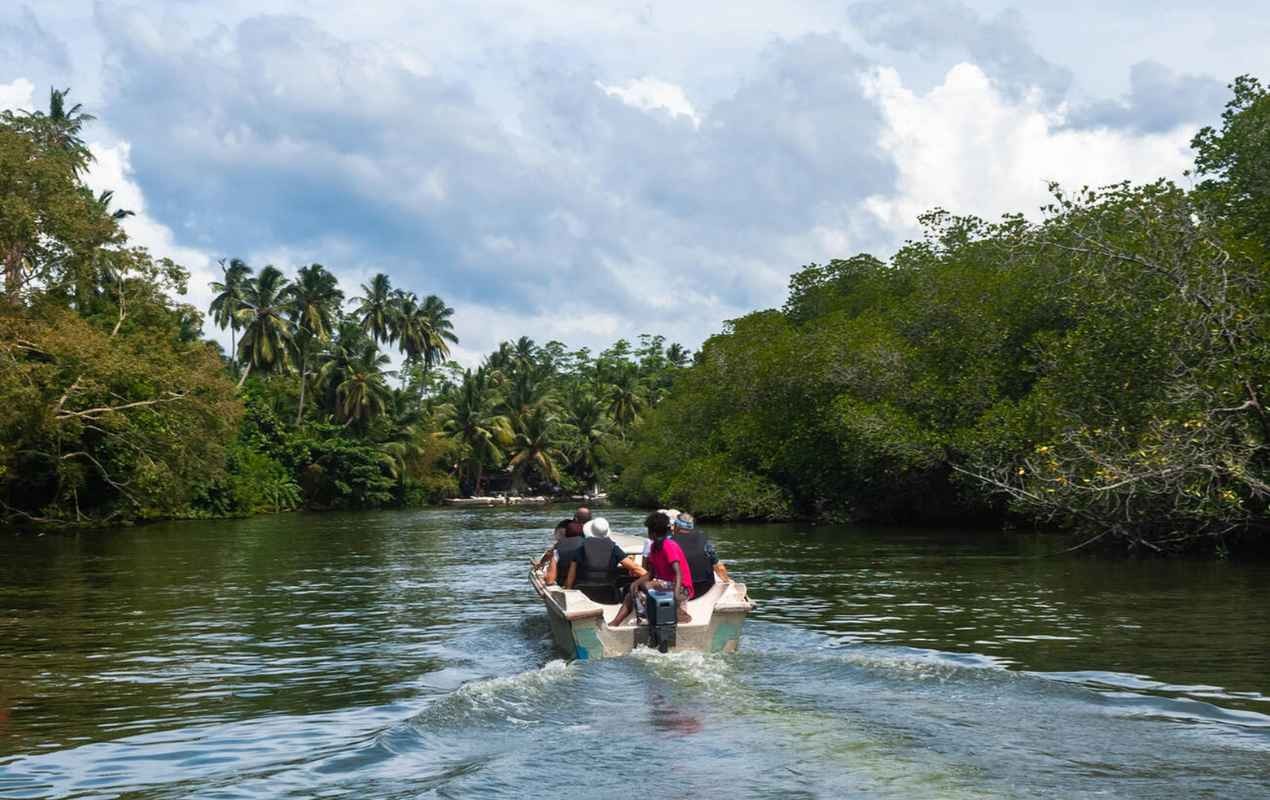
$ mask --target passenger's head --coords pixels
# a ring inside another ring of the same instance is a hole
[[[575,520],[567,523],[565,535],[567,537],[579,537],[584,535],[582,522],[581,524]]]
[[[674,533],[686,532],[693,531],[695,524],[694,516],[686,512],[681,512],[672,522],[674,529]]]
[[[560,539],[564,537],[566,533],[567,527],[573,520],[565,519],[557,523],[554,529],[554,535],[556,539]]]
[[[596,517],[583,526],[584,534],[594,537],[601,538],[608,538],[610,531],[609,523],[604,517]]]
[[[580,524],[584,524],[588,522],[592,519],[592,511],[587,507],[579,507],[576,511],[573,519]]]
[[[659,538],[664,536],[669,532],[670,524],[670,519],[668,515],[660,510],[647,516],[644,522],[644,524],[648,531],[650,538]]]
[[[650,551],[654,554],[660,553],[664,543],[670,532],[670,519],[666,513],[659,511],[651,514],[646,518],[645,523],[649,538],[653,540]]]

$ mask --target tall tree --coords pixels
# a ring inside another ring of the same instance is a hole
[[[383,367],[389,363],[389,357],[379,351],[373,342],[368,342],[350,364],[350,368],[336,389],[339,414],[344,423],[364,430],[374,418],[384,413],[391,398],[391,389],[388,385]]]
[[[296,415],[296,425],[302,421],[305,402],[305,391],[310,375],[308,369],[310,361],[317,348],[329,342],[344,294],[338,287],[338,280],[318,262],[298,270],[296,281],[291,288],[291,312],[296,325],[295,338],[299,369],[300,391]]]
[[[632,365],[618,371],[609,390],[609,414],[618,426],[623,438],[631,426],[637,421],[646,404],[637,369]]]
[[[397,325],[396,316],[398,296],[394,294],[389,277],[382,272],[372,277],[371,282],[362,285],[363,296],[353,299],[359,304],[354,313],[363,330],[377,342],[389,342],[395,340],[394,332]]]
[[[598,481],[600,473],[609,456],[609,445],[612,438],[612,422],[607,416],[604,402],[588,393],[579,391],[572,394],[564,404],[564,420],[572,434],[567,450],[571,467],[576,477],[589,483],[593,492],[598,491]]]
[[[427,329],[428,335],[423,364],[429,369],[445,362],[450,356],[449,344],[456,344],[460,341],[455,333],[452,319],[455,310],[447,305],[438,295],[428,295],[423,302],[423,312],[428,324]]]
[[[496,411],[498,399],[488,372],[466,370],[461,383],[452,394],[449,400],[438,409],[442,424],[442,430],[461,448],[463,455],[462,474],[473,477],[472,486],[474,492],[479,493],[484,465],[501,463],[504,456],[503,450],[513,438],[507,418]]]
[[[429,322],[415,294],[411,292],[400,292],[396,298],[394,314],[396,337],[401,350],[410,364],[423,363],[429,342]]]
[[[290,319],[293,303],[289,280],[276,268],[271,265],[264,267],[257,277],[247,280],[243,290],[242,306],[234,314],[243,329],[243,335],[238,347],[240,359],[247,364],[238,385],[242,385],[253,369],[259,372],[286,372],[292,367],[294,346],[294,325]]]
[[[513,469],[514,480],[518,486],[524,487],[530,474],[536,473],[544,479],[554,483],[560,480],[559,464],[565,462],[565,456],[560,447],[560,426],[553,414],[539,405],[522,418],[520,428],[515,435],[509,449],[509,464]]]
[[[78,176],[94,161],[94,157],[81,136],[84,125],[94,120],[94,116],[83,111],[80,103],[67,107],[67,99],[70,89],[58,90],[50,88],[49,111],[20,112],[4,111],[0,116],[1,121],[16,128],[36,142],[47,153],[64,156],[73,171]]]
[[[667,360],[672,366],[681,368],[687,366],[691,357],[690,351],[675,341],[666,349],[665,354]]]
[[[6,297],[11,304],[17,304],[26,290],[37,284],[50,288],[65,280],[75,283],[73,271],[86,262],[85,243],[97,244],[110,240],[117,230],[117,223],[99,211],[95,198],[82,186],[77,173],[79,163],[62,151],[43,145],[42,130],[27,117],[5,112],[0,115],[0,261],[3,265]]]
[[[221,329],[229,328],[231,332],[231,359],[236,370],[238,365],[236,333],[242,327],[236,314],[242,308],[245,289],[254,270],[239,258],[232,258],[226,265],[226,259],[219,259],[219,264],[223,272],[222,281],[210,282],[210,288],[217,294],[208,308],[214,323]]]

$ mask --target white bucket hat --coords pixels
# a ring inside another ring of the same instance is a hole
[[[596,517],[583,525],[583,529],[584,535],[593,537],[606,538],[609,536],[610,530],[608,521],[602,517]]]

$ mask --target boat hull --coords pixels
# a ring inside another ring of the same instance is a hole
[[[623,656],[649,642],[648,626],[635,624],[630,618],[623,626],[615,627],[609,624],[619,611],[619,605],[596,603],[579,591],[544,585],[539,574],[531,569],[530,580],[544,605],[555,644],[558,650],[567,657],[582,660]],[[748,598],[744,584],[720,581],[702,596],[686,603],[686,608],[693,621],[677,625],[674,650],[733,653],[739,648],[742,623],[754,605]]]

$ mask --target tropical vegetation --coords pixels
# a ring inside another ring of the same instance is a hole
[[[981,519],[1072,530],[1084,535],[1077,544],[1115,543],[1141,552],[1224,551],[1234,542],[1264,541],[1270,495],[1270,420],[1265,407],[1270,356],[1270,93],[1253,78],[1240,78],[1221,124],[1194,137],[1195,171],[1190,189],[1167,181],[1067,191],[1056,185],[1040,220],[1010,214],[996,223],[936,210],[922,217],[925,234],[884,261],[867,254],[807,266],[793,276],[784,308],[746,314],[704,344],[696,365],[683,374],[633,438],[615,494],[630,503],[672,503],[718,517],[767,519],[789,517],[915,522]]]
[[[1056,185],[1039,218],[1013,214],[993,222],[936,209],[921,218],[924,234],[885,260],[866,253],[804,267],[792,276],[785,305],[735,318],[695,354],[654,334],[617,342],[598,354],[525,337],[503,343],[472,368],[454,363],[454,310],[436,294],[416,293],[377,273],[348,298],[327,266],[313,262],[291,270],[226,258],[206,313],[181,302],[190,274],[129,241],[110,192],[93,193],[83,181],[93,156],[80,135],[90,116],[55,89],[46,112],[0,114],[0,521],[67,525],[286,510],[421,505],[455,494],[610,491],[624,503],[689,507],[710,518],[927,522],[972,519],[1076,531],[1079,545],[1112,542],[1143,552],[1224,551],[1235,542],[1264,541],[1270,492],[1270,423],[1265,398],[1270,371],[1270,94],[1255,78],[1239,78],[1221,123],[1194,136],[1195,170],[1186,187],[1167,181],[1070,190]],[[230,352],[203,338],[204,319],[230,334]]]

